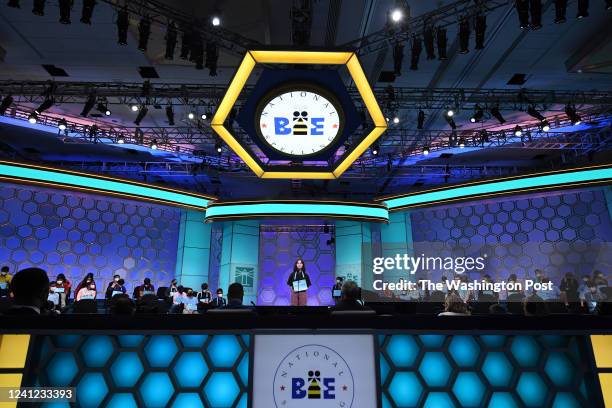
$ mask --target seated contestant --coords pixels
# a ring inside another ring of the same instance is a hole
[[[600,270],[595,270],[593,273],[593,278],[592,280],[595,285],[600,289],[603,287],[607,287],[608,286],[608,282],[603,273],[604,272],[598,271]]]
[[[93,273],[88,273],[85,277],[77,286],[75,290],[75,296],[78,295],[78,294],[81,289],[81,288],[86,287],[93,283],[95,284],[93,277]]]
[[[467,304],[464,302],[462,300],[457,294],[451,293],[446,297],[445,302],[445,307],[444,312],[439,313],[438,316],[467,316],[471,313],[469,313]]]
[[[183,308],[183,301],[185,297],[186,296],[184,287],[180,284],[177,288],[177,290],[173,293],[172,298],[172,305],[169,311],[171,313],[179,313],[181,308]]]
[[[213,298],[212,305],[217,308],[226,306],[226,301],[223,296],[223,290],[222,288],[218,288],[216,292],[217,295],[214,300]]]
[[[3,266],[0,271],[0,297],[8,297],[8,296],[10,289],[10,284],[12,277],[9,273],[9,267],[7,266]]]
[[[332,300],[333,298],[335,304],[337,304],[341,299],[341,291],[342,289],[343,277],[338,276],[340,277],[336,277],[336,282],[334,286],[332,288]]]
[[[536,294],[544,300],[548,301],[559,300],[560,298],[560,293],[558,288],[556,285],[552,285],[552,290],[540,290],[538,291],[534,290],[534,294]],[[551,280],[545,276],[542,280],[543,285],[544,284],[548,284]]]
[[[361,291],[359,287],[353,280],[348,280],[343,283],[341,291],[341,299],[331,310],[338,311],[350,311],[369,310],[369,308],[363,306],[360,302]]]
[[[581,297],[581,303],[587,307],[590,313],[594,313],[597,309],[598,304],[606,300],[604,296],[593,281],[588,284],[588,289]]]
[[[462,289],[460,285],[458,291],[457,289],[457,294],[462,300],[464,302],[467,304],[470,300],[471,296],[471,293],[469,289]],[[458,276],[458,280],[462,283],[467,283],[468,281],[468,276],[465,274],[463,274]]]
[[[86,285],[84,286],[77,292],[76,299],[75,299],[77,302],[83,300],[95,300],[97,295],[95,282],[91,281]]]
[[[177,280],[176,279],[172,279],[171,283],[168,289],[167,290],[167,294],[166,296],[170,299],[174,299],[174,296],[176,292],[178,292]]]
[[[139,299],[144,296],[147,295],[155,295],[155,290],[154,286],[151,282],[150,278],[146,277],[143,282],[143,285],[138,286],[136,292],[137,299]]]
[[[311,286],[311,282],[306,270],[305,264],[301,258],[298,258],[295,262],[293,272],[288,276],[287,285],[290,286],[291,294],[291,306],[307,306],[307,289]]]
[[[50,313],[47,308],[48,304],[47,300],[49,293],[49,278],[44,270],[37,268],[27,268],[17,272],[11,281],[11,291],[13,295],[13,304],[6,312],[7,315],[42,315]]]
[[[198,300],[195,295],[196,295],[190,287],[185,290],[185,295],[182,300],[183,305],[183,314],[193,314],[197,313]]]
[[[49,284],[49,293],[47,299],[50,304],[49,305],[49,309],[51,310],[58,311],[60,307],[60,297],[59,293],[56,292],[57,288],[57,285],[55,281],[51,281]]]
[[[118,295],[126,294],[127,291],[125,287],[125,282],[122,278],[117,281],[117,285],[114,286],[112,291],[111,294],[111,298]]]
[[[223,308],[228,309],[249,309],[249,307],[243,305],[244,291],[242,284],[235,282],[230,284],[228,288],[228,294],[227,292],[228,301],[227,305]]]
[[[112,293],[118,285],[118,282],[121,276],[117,274],[113,276],[113,279],[108,285],[105,293],[105,297],[107,300],[112,298]]]
[[[198,302],[204,304],[208,304],[211,302],[212,298],[212,294],[208,288],[208,283],[203,283],[201,286],[201,290],[197,295]]]
[[[499,297],[499,293],[491,289],[486,288],[478,291],[478,301],[493,302],[497,302]],[[493,282],[490,275],[486,274],[483,277],[483,283],[488,284],[492,284]]]
[[[60,310],[66,309],[67,301],[70,297],[71,285],[71,281],[67,280],[64,274],[62,273],[57,275],[56,282],[56,291],[59,295],[60,301]]]

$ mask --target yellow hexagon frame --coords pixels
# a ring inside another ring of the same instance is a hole
[[[387,124],[366,77],[357,56],[354,52],[322,52],[300,51],[249,51],[245,55],[220,104],[211,122],[212,128],[258,177],[282,179],[286,178],[297,179],[332,179],[340,177],[352,164],[361,155],[382,135],[387,128]],[[258,162],[236,139],[225,127],[224,123],[251,73],[257,63],[280,64],[312,64],[345,65],[357,87],[359,93],[374,123],[374,127],[370,132],[331,172],[299,171],[265,171]]]

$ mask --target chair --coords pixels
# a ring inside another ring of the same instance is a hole
[[[73,304],[73,312],[81,314],[97,314],[97,301],[94,299],[87,299],[85,300],[81,300]]]
[[[162,286],[157,288],[157,298],[160,299],[164,299],[164,301],[167,297],[168,289],[168,287]]]

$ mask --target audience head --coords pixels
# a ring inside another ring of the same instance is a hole
[[[583,275],[582,278],[583,283],[589,285],[587,284],[591,281],[591,277],[588,275]]]
[[[361,293],[360,289],[356,282],[352,280],[348,280],[343,283],[341,290],[341,299],[344,301],[353,301],[355,302],[360,299]]]
[[[496,303],[489,306],[489,314],[507,314],[507,312],[505,308],[501,305],[498,303]]]
[[[445,302],[445,312],[448,312],[460,314],[468,314],[468,307],[458,295],[453,292],[446,297]]]
[[[543,316],[548,314],[547,304],[544,302],[542,298],[536,295],[530,295],[523,300],[523,311],[525,316]]]
[[[151,283],[150,277],[149,279],[148,277],[144,279],[144,284],[146,285],[150,285]]]
[[[112,302],[111,308],[111,312],[113,315],[130,316],[134,314],[135,310],[135,306],[134,302],[130,299],[128,295],[124,294],[120,294],[113,297]]]
[[[336,283],[338,284],[342,284],[343,280],[343,277],[339,276],[337,277],[336,278]]]
[[[517,281],[517,275],[515,274],[511,274],[508,279],[508,281],[515,282]]]
[[[11,282],[11,288],[14,298],[14,304],[40,307],[46,303],[49,291],[49,279],[46,272],[39,268],[27,268],[16,273]]]
[[[180,285],[177,288],[177,290],[179,294],[183,294],[185,291],[185,290],[184,286]]]
[[[223,295],[223,290],[222,288],[218,288],[216,292],[216,293],[218,297],[222,297]]]
[[[486,282],[491,282],[491,276],[489,274],[485,274],[483,277],[483,280]]]
[[[540,269],[535,269],[535,271],[534,272],[536,277],[541,277],[543,273],[544,272]]]
[[[230,284],[228,288],[227,296],[229,302],[234,302],[234,303],[238,302],[241,304],[243,303],[244,291],[243,285],[237,282],[233,282],[235,283]]]
[[[191,288],[186,288],[185,291],[187,296],[189,297],[193,297],[194,295],[193,289]]]
[[[7,275],[9,271],[9,267],[7,266],[3,266],[0,270],[0,274],[3,275]]]
[[[201,289],[204,290],[208,290],[208,283],[204,283],[201,285]]]

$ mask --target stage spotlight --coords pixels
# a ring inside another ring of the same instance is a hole
[[[136,104],[132,104],[130,107],[131,111],[133,112],[137,112],[139,110],[139,106]]]
[[[414,36],[412,40],[411,55],[411,62],[410,69],[413,70],[418,70],[418,65],[422,48],[421,40],[418,36]]]
[[[72,0],[59,0],[59,4],[60,18],[59,22],[62,24],[71,24],[71,21],[70,16],[72,4]]]
[[[464,138],[460,138],[459,141],[459,148],[461,149],[465,148],[465,140]]]
[[[486,15],[477,15],[475,23],[475,49],[479,50],[484,49],[484,45],[487,25],[486,22]]]
[[[169,60],[173,60],[177,41],[177,34],[176,25],[172,22],[168,25],[165,37],[166,43],[165,55],[165,59]]]
[[[88,98],[86,102],[80,115],[84,117],[87,117],[92,109],[94,108],[96,102],[96,98],[93,94],[88,97]]]
[[[447,109],[445,116],[450,117],[454,116],[455,113],[453,109],[452,108],[448,108],[450,109]]]
[[[522,127],[520,125],[516,125],[514,129],[514,135],[518,137],[522,136]]]
[[[529,27],[529,0],[516,0],[516,7],[518,15],[519,21],[519,25],[521,29],[525,29]]]
[[[460,20],[459,26],[459,54],[465,54],[469,52],[469,47],[470,27],[469,18],[465,17]]]
[[[195,117],[195,113],[193,112],[189,112],[187,115],[188,119],[193,120]]]
[[[213,26],[217,27],[221,25],[221,20],[220,16],[216,15],[213,15],[211,19],[211,22]]]
[[[38,115],[37,116],[36,112],[32,112],[29,116],[28,118],[28,122],[32,124],[36,124],[37,123]]]
[[[423,37],[427,60],[431,60],[435,59],[434,40],[434,34],[432,26],[426,26],[424,32]]]
[[[577,18],[580,19],[584,18],[589,16],[589,10],[588,12],[589,6],[589,0],[578,0],[578,9]]]
[[[6,111],[14,101],[13,97],[10,95],[6,95],[8,96],[5,96],[0,104],[0,115],[4,115]]]
[[[117,23],[118,35],[118,44],[123,45],[127,45],[127,36],[129,24],[129,15],[126,6],[118,11],[117,20],[116,25]]]
[[[217,66],[218,62],[219,52],[217,44],[213,41],[208,41],[206,47],[206,66],[209,70],[209,76],[217,76]]]
[[[496,107],[492,107],[490,110],[491,115],[497,119],[500,124],[502,124],[506,123],[506,121],[504,117],[502,115],[499,110],[499,107],[495,106]]]
[[[141,121],[144,119],[148,112],[148,110],[147,106],[143,105],[140,109],[134,122],[134,124],[139,125],[140,125]]]
[[[399,9],[393,9],[390,13],[391,20],[395,23],[397,23],[402,20],[403,16],[403,14],[401,10]]]
[[[541,121],[545,121],[545,117],[538,111],[532,106],[531,106],[527,109],[527,113],[531,116]]]
[[[172,105],[168,105],[166,108],[166,115],[168,122],[168,123],[170,126],[174,126],[175,125],[174,118],[174,114]]]
[[[419,110],[417,117],[417,129],[422,130],[424,126],[425,114],[422,110]]]
[[[67,129],[67,123],[66,119],[63,118],[58,121],[58,129],[61,131],[63,131]]]
[[[568,0],[555,0],[555,18],[554,23],[558,24],[565,23],[566,21],[566,16],[567,4]]]
[[[475,111],[470,120],[473,123],[480,122],[482,119],[484,115],[484,112],[482,108],[481,109],[478,105],[475,107]]]
[[[138,28],[139,36],[138,45],[138,49],[142,51],[146,51],[147,50],[151,29],[151,24],[150,20],[146,17],[145,17],[140,20]]]
[[[550,127],[549,122],[545,119],[541,122],[540,126],[542,131],[546,132],[550,131]]]
[[[154,140],[151,142],[150,148],[154,150],[157,150],[158,148],[157,140],[156,139],[152,139]]]
[[[52,96],[48,96],[35,110],[36,114],[40,114],[48,109],[54,105],[54,99]]]
[[[393,51],[394,72],[396,76],[400,76],[401,74],[402,67],[404,55],[404,45],[400,42],[396,42]]]
[[[206,113],[202,113],[200,116],[202,120],[206,120],[208,117]]]
[[[124,136],[121,135],[117,137],[117,143],[119,144],[123,144],[125,143],[125,139]]]
[[[447,116],[444,116],[445,119],[451,128],[454,130],[457,128],[456,124],[454,120],[451,116],[445,115]]]
[[[441,60],[446,60],[447,58],[447,34],[446,29],[442,28],[438,28],[436,34],[438,54],[438,59]]]
[[[217,142],[215,145],[215,151],[220,154],[221,152],[222,154],[222,146],[221,142]]]
[[[82,13],[80,21],[82,23],[91,25],[91,19],[93,14],[93,10],[95,6],[96,2],[95,0],[83,0],[83,4]]]
[[[33,5],[32,14],[40,16],[44,16],[45,0],[35,0],[33,1]]]
[[[372,155],[376,156],[378,155],[380,151],[380,147],[378,143],[376,143],[372,146],[371,151]]]
[[[101,102],[97,104],[97,110],[107,116],[110,116],[112,112],[110,111],[105,103]]]
[[[581,122],[581,118],[576,111],[575,106],[568,104],[565,108],[565,112],[573,125],[579,125]]]
[[[399,124],[400,120],[398,116],[394,116],[393,121],[394,124]]]
[[[537,30],[542,28],[542,5],[541,0],[530,0],[531,25],[530,26],[532,30]]]
[[[13,8],[20,8],[20,5],[19,0],[9,0],[7,6]]]
[[[423,149],[423,155],[427,156],[427,154],[428,156],[430,152],[429,147],[425,146]]]

